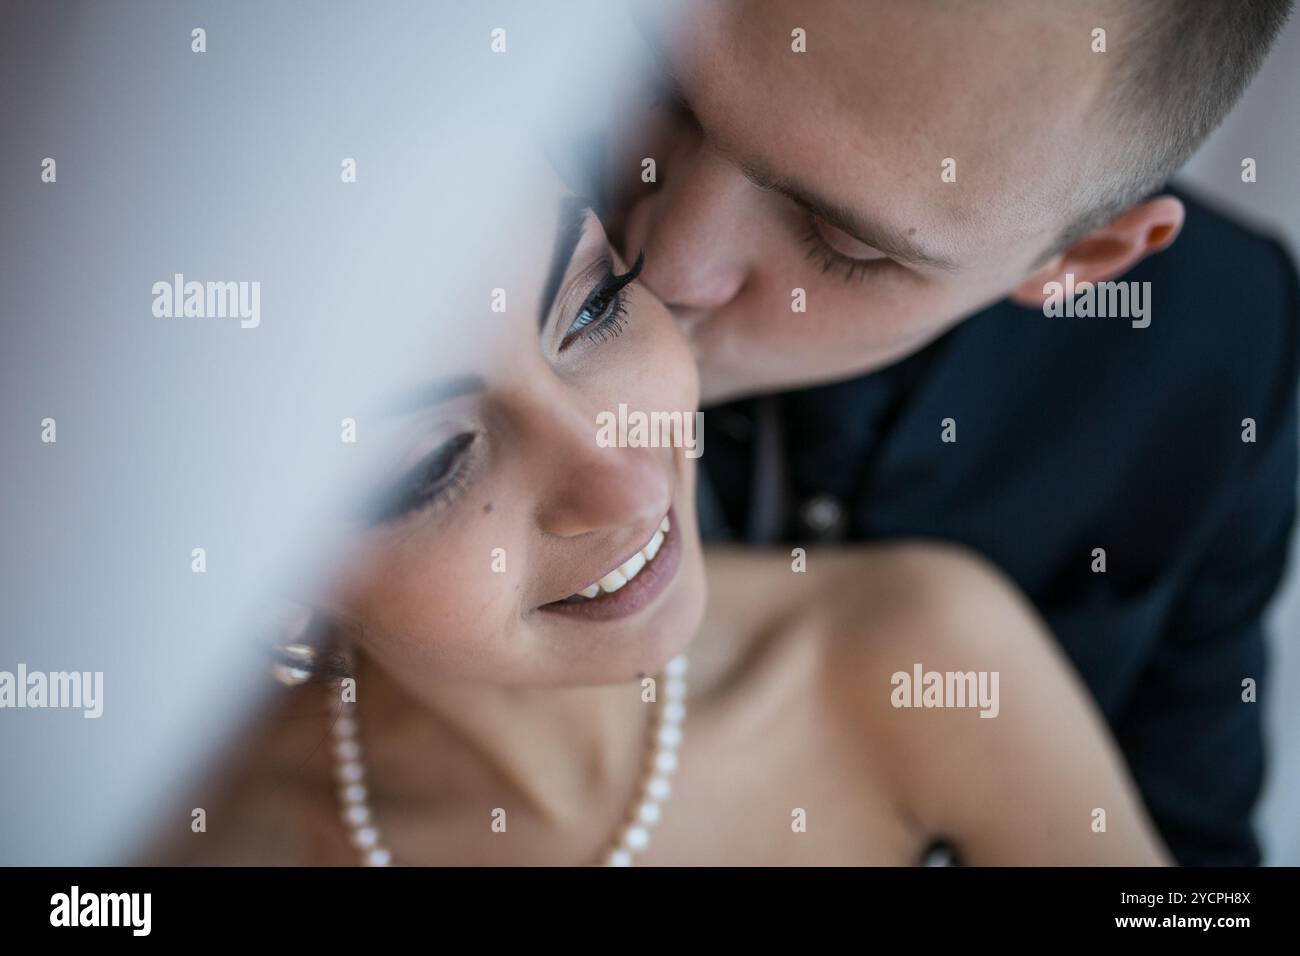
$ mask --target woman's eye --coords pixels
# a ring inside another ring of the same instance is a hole
[[[644,263],[643,252],[628,271],[620,276],[613,273],[612,265],[606,275],[590,293],[567,329],[559,348],[562,352],[577,338],[584,335],[601,339],[609,335],[616,335],[621,331],[626,311],[624,289],[635,280],[640,273]]]
[[[619,306],[617,294],[612,297],[601,290],[591,296],[584,304],[566,332],[566,341],[577,333],[587,328],[594,323],[604,319],[611,308]]]
[[[450,499],[459,488],[466,471],[464,463],[477,436],[475,432],[465,432],[447,440],[408,472],[406,476],[389,490],[376,510],[375,524],[393,521],[436,501]]]

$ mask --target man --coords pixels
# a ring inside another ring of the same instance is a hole
[[[1002,567],[1035,602],[1104,709],[1166,842],[1183,864],[1258,863],[1249,817],[1262,777],[1260,714],[1250,689],[1263,675],[1262,613],[1282,572],[1293,514],[1296,464],[1297,279],[1280,246],[1242,230],[1176,193],[1158,191],[1238,97],[1288,14],[1287,0],[1146,0],[1123,6],[1058,1],[711,2],[655,6],[643,23],[672,91],[635,153],[656,160],[653,178],[626,207],[621,242],[646,253],[645,282],[670,305],[695,346],[710,403],[705,469],[716,498],[714,527],[756,541],[848,540],[924,535],[966,543]]]

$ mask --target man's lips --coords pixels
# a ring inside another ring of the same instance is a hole
[[[611,620],[632,615],[652,602],[664,590],[675,575],[681,560],[681,541],[675,513],[671,509],[666,519],[670,529],[662,538],[662,542],[652,549],[653,556],[635,568],[634,576],[619,586],[618,577],[625,577],[620,573],[613,572],[602,579],[596,596],[589,599],[577,596],[543,605],[539,610],[575,618],[591,620]],[[635,555],[630,560],[634,566],[638,563]],[[638,553],[644,557],[647,548]],[[611,592],[606,589],[612,586],[617,588]],[[590,593],[590,587],[582,593]]]

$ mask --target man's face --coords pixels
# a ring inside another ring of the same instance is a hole
[[[621,236],[625,252],[646,251],[645,282],[670,306],[692,343],[702,370],[706,401],[839,378],[887,365],[922,347],[964,317],[1001,297],[1032,273],[1069,216],[1070,204],[1088,185],[1100,135],[1088,126],[1110,68],[1105,55],[1091,52],[1091,29],[1101,23],[1082,4],[886,2],[711,1],[653,5],[642,24],[676,90],[678,103],[662,101],[628,143],[626,168],[641,173],[641,156],[656,160],[656,183],[635,182]],[[796,27],[804,31],[807,52],[792,51]]]

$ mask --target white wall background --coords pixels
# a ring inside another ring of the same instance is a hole
[[[0,2],[0,449],[0,667],[103,673],[103,714],[89,721],[73,708],[23,708],[0,717],[0,865],[81,866],[124,863],[191,823],[174,803],[259,711],[274,620],[262,600],[318,580],[321,557],[340,554],[330,529],[362,488],[372,488],[399,419],[378,414],[406,384],[427,380],[438,359],[490,334],[481,322],[483,291],[497,285],[504,223],[553,225],[554,202],[535,186],[537,152],[526,137],[536,124],[554,135],[601,121],[592,89],[620,104],[628,54],[623,6],[590,0],[438,4],[393,0],[370,7],[310,0],[227,0],[202,6],[209,51],[192,54],[193,5],[164,0],[62,3]],[[151,313],[152,285],[179,272],[194,280],[260,282],[260,325],[250,330],[223,320],[161,319]],[[490,52],[490,29],[509,22],[509,58]],[[338,440],[344,416],[365,422],[355,446]],[[58,420],[57,445],[40,443],[37,425],[47,416]],[[57,159],[57,186],[35,175],[46,155]],[[339,181],[343,157],[358,159],[357,183]],[[208,550],[205,574],[189,571],[194,546]]]
[[[1233,112],[1190,162],[1178,180],[1214,205],[1285,239],[1294,257],[1300,258],[1300,79],[1300,14],[1293,17],[1258,76]],[[1300,555],[1293,537],[1291,568],[1272,610],[1270,642],[1273,689],[1264,703],[1270,739],[1269,776],[1259,815],[1268,864],[1300,865]],[[1256,184],[1241,183],[1240,166],[1243,157],[1253,157],[1258,163]]]

